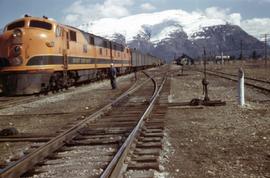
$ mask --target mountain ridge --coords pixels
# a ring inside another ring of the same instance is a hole
[[[222,54],[239,58],[241,51],[241,42],[242,44],[242,57],[248,57],[257,49],[256,53],[259,55],[263,55],[263,43],[243,30],[238,24],[234,18],[235,14],[228,15],[226,18],[217,16],[213,16],[196,12],[188,13],[182,10],[168,10],[160,12],[133,15],[117,19],[111,18],[107,18],[89,22],[85,24],[80,25],[79,28],[85,31],[128,45],[129,47],[138,49],[143,52],[152,54],[163,58],[167,60],[171,60],[175,57],[180,56],[184,53],[195,58],[201,57],[203,54],[203,49],[206,48],[207,54],[213,56]]]
[[[94,33],[101,36],[105,36],[109,38],[116,33],[120,33],[126,37],[127,41],[131,41],[135,36],[141,32],[146,30],[151,32],[151,37],[150,41],[153,43],[158,43],[163,39],[169,36],[173,32],[181,30],[187,33],[189,39],[195,33],[202,30],[202,28],[215,25],[222,25],[234,22],[222,19],[215,17],[208,17],[202,14],[194,12],[190,14],[185,11],[181,10],[167,10],[159,12],[152,13],[148,13],[133,15],[117,19],[115,18],[104,18],[99,20],[91,21],[85,24],[80,25],[79,28],[85,31],[89,32]]]

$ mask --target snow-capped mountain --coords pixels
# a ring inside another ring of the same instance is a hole
[[[203,28],[200,32],[196,33],[191,37],[194,39],[190,40],[184,32],[177,32],[170,35],[170,38],[165,39],[158,43],[153,51],[150,52],[165,59],[172,59],[176,56],[180,56],[184,53],[190,56],[197,58],[202,56],[205,48],[206,50],[207,56],[217,56],[222,54],[227,55],[235,58],[239,58],[242,52],[242,57],[250,57],[256,50],[257,57],[262,56],[264,49],[264,44],[257,39],[251,36],[241,29],[239,26],[226,24],[227,25],[219,25],[208,27]],[[132,46],[138,48],[140,47]]]
[[[225,17],[206,14],[197,12],[187,13],[186,11],[178,10],[169,10],[160,12],[134,15],[117,19],[113,18],[105,18],[80,25],[78,28],[91,33],[102,36],[121,43],[127,43],[132,48],[137,48],[144,52],[152,54],[169,60],[181,55],[184,53],[194,57],[198,57],[202,55],[204,46],[207,50],[209,55],[220,55],[221,52],[231,56],[239,57],[242,42],[243,55],[248,56],[258,49],[257,53],[262,54],[263,44],[257,39],[248,34],[238,26],[239,22],[234,14],[228,15]]]
[[[186,11],[178,10],[168,10],[160,12],[144,14],[139,14],[117,19],[115,18],[106,18],[91,22],[80,25],[79,28],[85,31],[93,33],[101,36],[112,37],[115,33],[119,33],[125,36],[127,41],[130,41],[140,33],[145,32],[151,33],[150,41],[156,43],[160,42],[163,39],[169,37],[170,34],[176,31],[184,31],[190,39],[196,33],[200,31],[205,27],[216,25],[222,25],[233,22],[229,20],[216,17],[208,17],[200,13],[192,12],[194,13],[187,13]]]

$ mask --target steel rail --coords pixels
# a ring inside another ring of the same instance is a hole
[[[258,89],[266,92],[270,92],[270,89],[259,86],[245,81],[245,85]],[[217,74],[213,72],[208,72],[210,71],[206,72],[208,75],[211,75],[222,78],[236,82],[239,82],[237,81],[239,80],[228,77]],[[203,71],[198,71],[201,72]]]
[[[122,166],[123,168],[124,161],[131,145],[134,141],[139,132],[139,131],[143,124],[146,117],[149,116],[158,97],[160,92],[162,89],[166,80],[166,77],[164,77],[162,83],[158,89],[156,81],[152,78],[151,78],[154,83],[156,88],[151,101],[149,105],[142,116],[133,130],[126,140],[120,148],[112,160],[107,167],[103,172],[100,178],[119,177],[120,177]]]
[[[42,93],[39,93],[35,94],[28,95],[14,96],[0,96],[0,111],[9,107],[12,106],[12,107],[15,106],[23,104],[28,103],[34,102],[39,100],[41,98],[38,96],[42,96],[44,95]],[[54,94],[49,96],[45,95],[43,96],[46,96],[46,98],[49,98],[61,95],[61,94],[70,93],[68,92],[74,90],[70,88],[69,89],[69,90],[62,91],[58,93],[54,93]],[[10,100],[4,99],[6,98],[10,98]],[[96,81],[92,83],[96,83]]]
[[[96,112],[86,118],[85,119],[66,131],[53,138],[48,142],[36,149],[32,152],[28,154],[4,168],[0,170],[0,178],[16,178],[20,176],[32,168],[38,163],[43,160],[57,150],[62,147],[68,142],[78,135],[79,135],[79,130],[86,126],[88,123],[94,121],[105,113],[112,109],[114,105],[115,105],[131,94],[137,90],[150,80],[151,79],[147,79],[139,85],[138,86],[136,81],[128,90],[112,102],[108,104]]]
[[[157,84],[154,78],[149,75],[148,73],[144,72],[144,74],[150,78],[154,84],[155,91],[154,89],[153,93],[152,97],[151,95],[150,102],[149,103],[152,101],[155,96],[155,92],[156,93],[158,89]]]
[[[26,102],[30,101],[30,102],[35,99],[37,98],[34,96],[28,96],[24,98],[19,98],[17,99],[13,98],[12,100],[4,101],[0,101],[0,110],[5,109],[10,106],[14,105],[15,104],[24,104]]]
[[[245,76],[245,79],[252,80],[258,82],[270,84],[270,81],[266,81],[266,80],[259,79],[248,77]],[[207,71],[214,72],[226,75],[237,77],[237,75],[235,74],[231,74],[223,72],[212,70],[207,69],[209,70]]]

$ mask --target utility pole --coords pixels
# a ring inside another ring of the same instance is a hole
[[[221,63],[223,66],[224,62],[223,52],[223,50],[221,53]]]
[[[243,58],[243,40],[241,40],[240,43],[240,50],[241,48],[240,55],[240,60],[244,59]]]
[[[265,55],[264,59],[265,57],[265,66],[267,66],[267,62],[268,52],[267,53],[268,44],[267,43],[268,35],[270,35],[270,34],[263,34],[264,40],[264,44],[265,42],[264,46],[265,50],[264,48],[265,52],[264,50]]]
[[[267,42],[267,38],[269,34],[265,34],[265,65],[267,65],[267,46],[268,48]]]
[[[206,70],[206,50],[204,46],[204,77],[202,81],[203,88],[204,100],[202,101],[206,102],[210,101],[208,94],[208,89],[207,85],[210,83],[207,81]]]
[[[204,59],[204,64],[203,62],[204,66],[204,77],[206,80],[206,50],[204,46],[204,52],[203,59],[204,57],[203,61]]]

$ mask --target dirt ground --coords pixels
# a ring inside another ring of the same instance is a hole
[[[221,71],[226,73],[235,74],[237,75],[238,73],[239,68],[242,68],[244,71],[246,76],[258,79],[270,81],[269,68],[270,70],[270,62],[269,60],[266,66],[264,60],[256,60],[258,61],[250,60],[246,60],[246,61],[226,62],[225,65],[216,64],[208,65],[207,66],[208,69],[213,70]],[[200,65],[198,67],[202,68],[204,66]]]
[[[227,80],[209,76],[208,78],[210,91],[209,96],[211,100],[219,100],[226,101],[226,106],[210,107],[170,107],[166,117],[167,121],[167,142],[169,155],[165,164],[165,171],[170,172],[168,177],[183,178],[192,177],[196,178],[211,177],[219,177],[226,178],[231,177],[240,178],[244,177],[248,178],[252,177],[270,177],[270,102],[266,102],[260,103],[261,100],[269,100],[270,96],[261,93],[253,89],[246,88],[246,95],[247,105],[243,107],[238,106],[236,100],[237,94],[236,83]],[[171,84],[171,92],[169,97],[172,103],[183,102],[189,101],[194,98],[199,98],[203,99],[201,82],[202,78],[202,73],[186,71],[187,76],[173,76]],[[234,69],[227,69],[232,71],[238,67],[234,65]],[[178,68],[178,66],[172,66],[173,69]],[[256,71],[253,68],[249,71]]]
[[[209,76],[209,96],[211,100],[219,100],[226,101],[226,106],[210,107],[170,107],[166,116],[165,150],[161,161],[164,168],[164,174],[160,174],[156,177],[193,178],[206,178],[210,177],[233,178],[259,178],[270,177],[270,95],[264,94],[257,90],[250,88],[246,88],[246,97],[247,105],[243,107],[238,106],[236,99],[237,98],[236,83],[225,79]],[[16,127],[20,133],[44,134],[51,130],[54,133],[69,122],[75,122],[77,117],[85,112],[90,112],[102,104],[108,102],[118,95],[132,84],[130,77],[125,77],[119,81],[119,90],[115,91],[110,90],[109,82],[102,83],[80,88],[73,92],[53,97],[49,97],[37,102],[0,111],[0,129],[10,126]],[[187,102],[194,98],[203,98],[201,81],[202,79],[202,74],[194,71],[185,71],[185,76],[172,75],[171,80],[171,90],[167,100],[172,103]],[[250,63],[243,65],[238,63],[220,66],[218,65],[209,66],[223,71],[237,73],[237,69],[241,66],[246,70],[248,75],[262,79],[269,79],[269,69],[267,71],[258,64],[250,65]],[[18,143],[14,145],[5,143],[0,145],[0,161],[16,153],[20,155],[23,152],[18,152],[18,149],[24,150],[28,148],[22,144]],[[179,66],[173,65],[171,69],[180,69]],[[47,114],[52,114],[49,118]]]
[[[18,130],[20,134],[35,135],[45,136],[48,135],[54,135],[70,123],[75,123],[84,118],[80,117],[89,115],[102,106],[110,102],[129,88],[134,82],[133,74],[117,78],[118,84],[118,90],[112,90],[110,86],[110,82],[107,80],[83,86],[74,89],[70,89],[70,91],[58,94],[53,94],[49,96],[41,96],[40,100],[25,104],[20,105],[10,108],[0,110],[0,130],[5,128],[14,127]],[[10,162],[10,159],[22,156],[24,151],[28,150],[32,143],[19,142],[9,143],[2,142],[0,145],[0,163]]]

